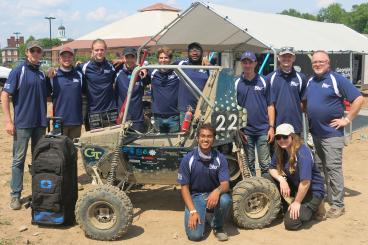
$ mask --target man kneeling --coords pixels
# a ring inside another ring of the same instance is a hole
[[[206,212],[213,212],[213,218],[208,221],[214,231],[214,234],[219,241],[225,241],[229,239],[223,229],[224,221],[228,213],[231,203],[231,197],[228,192],[229,190],[229,174],[227,161],[223,155],[216,150],[212,149],[215,137],[215,131],[210,124],[205,124],[198,128],[197,135],[198,147],[184,156],[180,165],[177,182],[181,185],[181,192],[185,205],[185,227],[186,233],[189,239],[195,241],[201,240],[204,236],[206,220]]]

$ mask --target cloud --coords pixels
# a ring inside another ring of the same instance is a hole
[[[319,8],[323,8],[326,7],[335,2],[335,0],[317,0],[317,5]]]
[[[75,21],[80,20],[80,13],[79,11],[75,11],[69,15],[68,19],[71,21]]]
[[[173,6],[177,5],[177,1],[175,0],[167,0],[166,3],[168,5]]]
[[[86,16],[87,20],[99,21],[103,21],[105,18],[107,14],[107,11],[105,7],[100,7],[95,10],[88,13],[87,14]]]

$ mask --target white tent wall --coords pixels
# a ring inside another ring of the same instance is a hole
[[[362,89],[368,89],[368,55],[364,55],[363,57],[362,72],[362,81],[363,81],[362,85]]]

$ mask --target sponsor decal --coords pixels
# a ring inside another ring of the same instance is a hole
[[[73,81],[73,83],[79,83],[80,81],[78,79],[74,78]]]
[[[92,162],[100,160],[105,153],[105,150],[101,148],[95,147],[86,147],[83,151],[84,158],[89,162]]]
[[[322,88],[330,88],[332,86],[325,83],[323,83],[322,86]]]

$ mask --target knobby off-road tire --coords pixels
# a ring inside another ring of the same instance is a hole
[[[78,223],[82,230],[84,230],[86,236],[96,240],[115,240],[121,237],[125,234],[132,223],[133,215],[133,206],[128,196],[117,187],[106,185],[102,185],[88,190],[84,193],[81,196],[77,201],[75,214],[77,223]]]
[[[239,228],[254,229],[262,228],[268,225],[276,218],[281,206],[281,200],[279,192],[274,184],[265,178],[257,177],[251,177],[253,178],[248,178],[241,181],[233,188],[233,215],[234,221]]]
[[[229,172],[230,176],[230,187],[233,188],[242,178],[241,171],[238,163],[236,157],[235,157],[231,155],[225,155],[225,157],[228,163]]]

